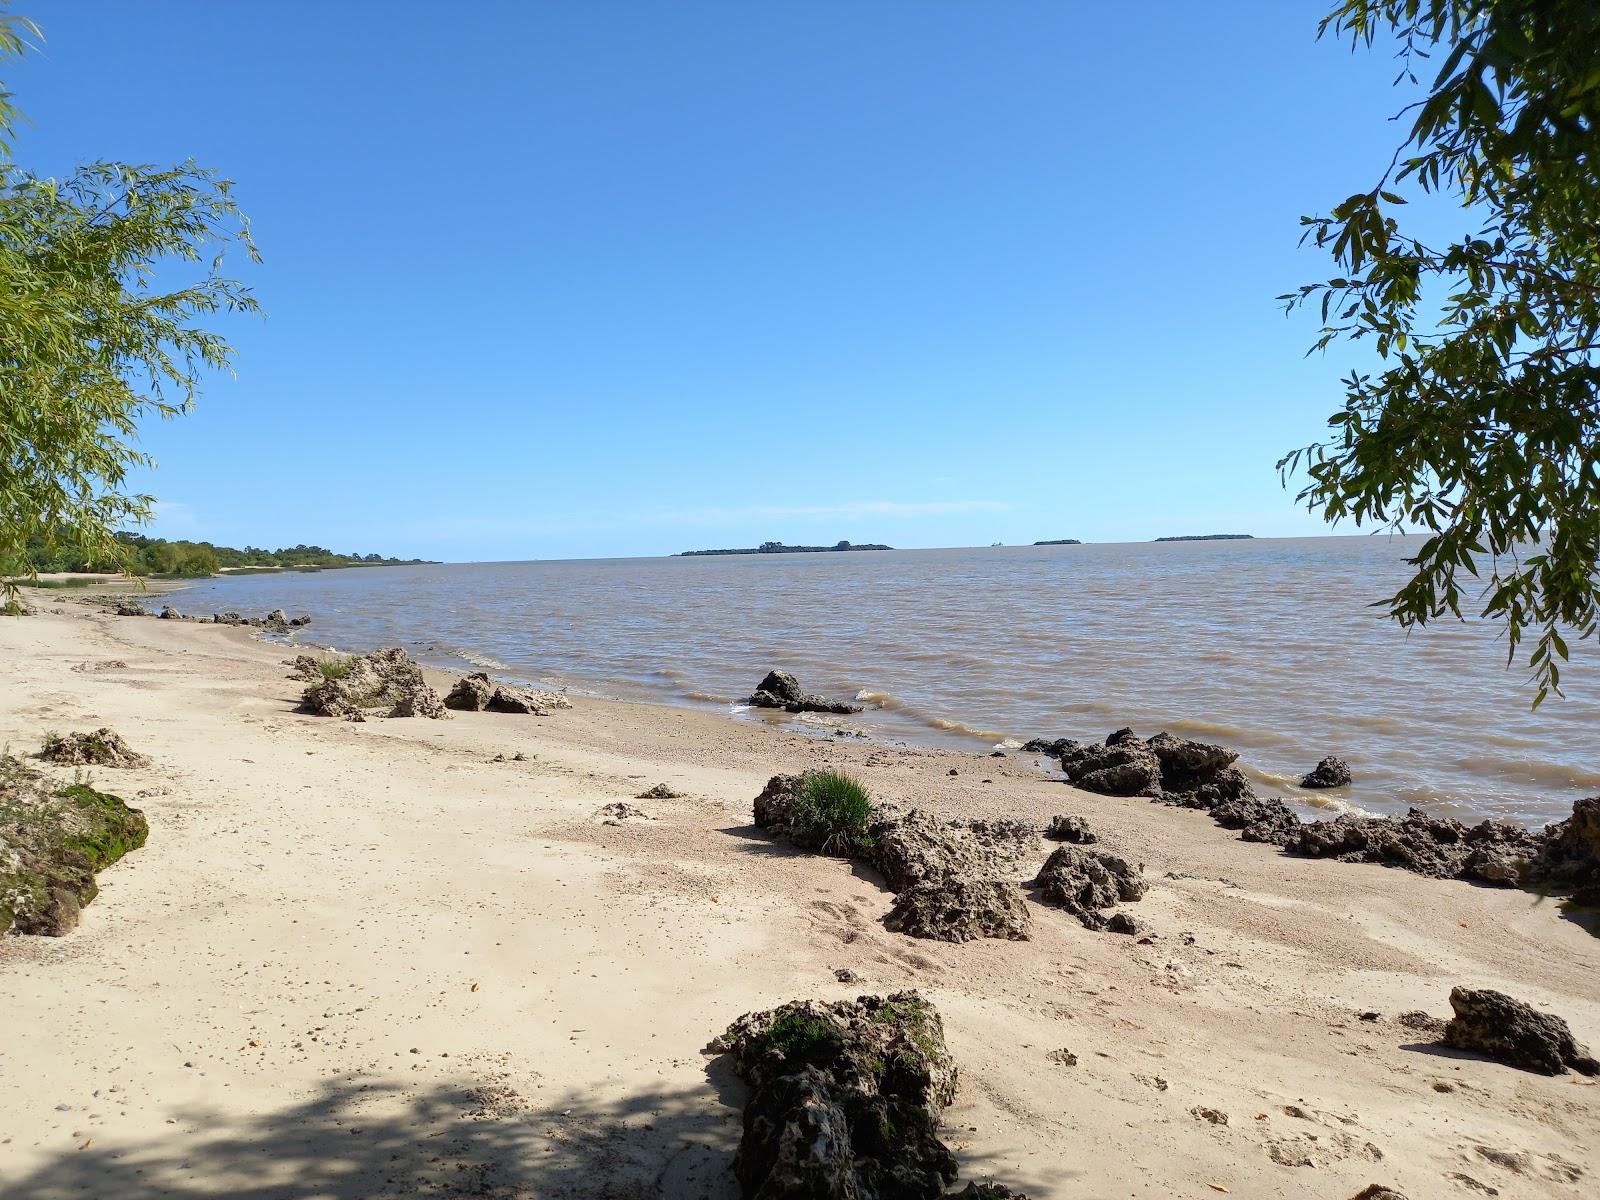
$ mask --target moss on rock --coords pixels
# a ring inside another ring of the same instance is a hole
[[[129,808],[120,798],[83,784],[59,789],[12,757],[0,760],[0,931],[60,936],[77,926],[80,909],[98,895],[94,874],[145,843],[149,827],[141,811]]]

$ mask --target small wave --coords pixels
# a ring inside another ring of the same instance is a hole
[[[915,714],[919,720],[932,727],[944,731],[958,733],[990,742],[1004,741],[1009,735],[1003,732],[974,727],[958,720]]]
[[[1503,779],[1520,779],[1556,786],[1590,789],[1600,786],[1600,774],[1578,770],[1569,764],[1542,760],[1495,758],[1473,756],[1458,760],[1456,766],[1477,775]]]
[[[694,690],[682,693],[684,698],[697,701],[735,706],[742,703],[735,698]]]
[[[878,709],[895,710],[903,707],[903,702],[890,693],[875,691],[865,688],[861,688],[854,697],[856,702],[866,705],[870,705]]]
[[[1200,734],[1236,740],[1250,740],[1253,736],[1245,730],[1235,726],[1191,718],[1185,718],[1169,722],[1167,728],[1173,731]]]
[[[450,647],[448,652],[461,659],[474,665],[494,670],[510,670],[509,665],[485,653],[464,647]]]
[[[1269,788],[1284,789],[1298,789],[1300,776],[1274,772],[1251,766],[1243,766],[1244,772]]]
[[[1359,728],[1380,733],[1390,733],[1399,732],[1407,728],[1407,723],[1395,718],[1371,714],[1356,714],[1347,718],[1350,724]]]
[[[1313,792],[1301,792],[1288,799],[1302,807],[1313,809],[1325,813],[1329,812],[1339,815],[1350,814],[1369,818],[1379,816],[1377,812],[1343,798],[1325,793]]]

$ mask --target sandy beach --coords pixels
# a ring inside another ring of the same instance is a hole
[[[741,1013],[793,999],[919,988],[941,1011],[961,1082],[944,1128],[966,1180],[993,1178],[1038,1197],[1346,1197],[1381,1182],[1410,1197],[1582,1197],[1600,1175],[1600,1084],[1578,1076],[1543,1077],[1441,1048],[1395,1019],[1409,1009],[1447,1017],[1453,985],[1493,986],[1565,1017],[1581,1041],[1600,1046],[1600,940],[1527,893],[1420,878],[1400,870],[1300,859],[1238,840],[1199,813],[1073,791],[1024,754],[1003,759],[819,737],[685,709],[587,699],[547,718],[487,713],[354,724],[295,712],[300,686],[284,677],[286,650],[237,629],[113,616],[43,593],[31,618],[0,620],[0,745],[31,754],[47,731],[111,726],[154,761],[147,769],[91,773],[148,816],[149,843],[100,875],[101,893],[70,936],[0,938],[0,1192],[9,1197],[731,1196],[743,1087],[706,1044]],[[777,844],[751,825],[751,800],[770,775],[824,764],[848,768],[884,799],[957,815],[1086,818],[1108,846],[1143,864],[1151,888],[1137,908],[1150,942],[1088,931],[1066,914],[1034,904],[1033,940],[950,944],[912,939],[883,928],[891,897],[870,870]],[[667,782],[682,799],[634,801],[654,819],[604,825],[597,809]]]

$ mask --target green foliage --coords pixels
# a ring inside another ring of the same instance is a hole
[[[347,656],[330,657],[316,660],[316,667],[322,679],[329,681],[342,679],[348,676],[354,668],[354,658]]]
[[[395,565],[423,561],[387,558],[374,554],[340,554],[319,546],[303,544],[269,551],[250,547],[240,550],[207,542],[169,541],[126,532],[115,534],[122,558],[95,557],[70,547],[51,546],[40,539],[31,540],[23,550],[25,569],[41,572],[111,572],[128,569],[134,574],[185,577],[200,577],[213,574],[223,568],[273,570],[283,569],[310,570],[368,565]],[[54,582],[18,580],[19,585],[48,586],[72,586],[73,581]]]
[[[827,853],[854,854],[867,848],[872,843],[867,831],[873,809],[869,794],[864,786],[846,774],[830,771],[814,771],[803,774],[789,817],[791,837],[799,844]]]
[[[1331,253],[1339,274],[1283,297],[1289,306],[1320,310],[1323,326],[1314,351],[1343,340],[1372,346],[1380,369],[1351,372],[1328,439],[1292,453],[1278,464],[1286,477],[1306,472],[1299,499],[1331,520],[1428,531],[1407,583],[1381,603],[1403,627],[1461,615],[1466,590],[1476,591],[1482,617],[1504,623],[1510,662],[1528,632],[1538,636],[1529,660],[1537,705],[1559,686],[1568,637],[1589,638],[1599,629],[1595,571],[1600,552],[1600,66],[1600,7],[1591,0],[1343,0],[1321,26],[1359,46],[1395,38],[1402,67],[1397,83],[1420,86],[1408,137],[1374,187],[1346,198],[1325,217],[1303,217],[1307,240]],[[1406,189],[1452,198],[1462,208],[1465,230],[1446,245],[1431,245],[1404,231],[1399,213]],[[1420,85],[1416,71],[1437,55],[1431,81]]]
[[[172,417],[191,408],[203,371],[226,368],[233,352],[222,336],[197,326],[200,319],[222,312],[253,311],[257,305],[245,287],[220,272],[230,243],[254,260],[257,253],[228,181],[192,162],[166,168],[105,162],[86,164],[62,179],[38,178],[10,161],[8,145],[0,157],[0,571],[29,575],[40,569],[27,552],[33,543],[132,570],[138,567],[114,530],[150,519],[152,498],[127,490],[128,473],[151,462],[134,443],[138,422],[151,416]],[[21,54],[26,23],[0,12],[0,60]],[[0,100],[0,142],[16,117],[7,96]]]

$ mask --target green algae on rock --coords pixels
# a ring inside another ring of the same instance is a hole
[[[18,933],[60,936],[77,926],[80,910],[98,894],[94,874],[145,843],[149,827],[141,811],[127,807],[122,799],[82,783],[60,789],[13,757],[0,758],[0,934],[14,928]]]

